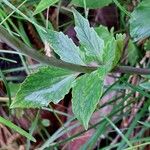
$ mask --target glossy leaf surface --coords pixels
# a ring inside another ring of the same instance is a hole
[[[32,74],[27,78],[26,79],[21,86],[16,96],[16,98],[11,105],[11,108],[15,108],[17,107],[22,108],[26,108],[33,107],[31,108],[46,106],[51,102],[58,103],[69,91],[71,87],[72,83],[75,78],[77,74],[74,74],[73,72],[59,68],[53,67],[43,67],[45,68],[41,68],[38,72]]]
[[[77,34],[78,40],[79,38],[80,43],[84,48],[84,50],[87,56],[89,56],[93,57],[93,60],[101,62],[102,60],[103,51],[104,45],[104,40],[98,36],[98,35],[94,29],[95,28],[90,27],[88,20],[83,17],[80,13],[75,10],[73,10],[74,17],[75,21],[75,30]]]
[[[61,60],[71,63],[75,64],[84,65],[85,65],[84,60],[82,57],[83,54],[82,53],[79,48],[80,47],[78,47],[73,43],[72,38],[71,40],[68,36],[61,32],[51,31],[53,30],[47,30],[47,32],[41,32],[40,34],[45,37],[45,38],[50,45],[56,53],[60,56]]]
[[[149,37],[150,35],[150,1],[148,0],[143,0],[132,13],[131,15],[132,15],[131,19],[129,20],[130,24],[130,33],[132,37],[133,37],[135,41],[137,41],[146,37]]]
[[[99,75],[96,70],[90,74],[86,74],[78,78],[75,82],[72,93],[73,93],[73,97],[72,102],[73,112],[78,120],[83,124],[86,129],[88,128],[88,124],[91,117],[94,111],[95,110],[98,103],[102,94],[103,87],[103,83],[104,79],[100,78],[99,79]]]

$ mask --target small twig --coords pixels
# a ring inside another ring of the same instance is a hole
[[[118,66],[120,67],[116,67],[114,70],[115,72],[124,73],[135,74],[142,75],[146,75],[150,74],[150,69],[138,68],[127,66]]]
[[[9,98],[7,97],[0,97],[0,102],[8,102],[9,100]]]

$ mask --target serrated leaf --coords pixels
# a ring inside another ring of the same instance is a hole
[[[89,8],[101,8],[110,4],[111,2],[112,4],[112,0],[85,0],[86,4],[86,7]],[[84,7],[84,0],[72,0],[72,3],[78,6],[83,7]]]
[[[91,28],[87,19],[86,19],[75,10],[73,10],[74,17],[76,26],[75,25],[75,30],[77,34],[78,40],[79,38],[80,43],[84,48],[84,50],[87,56],[89,56],[93,57],[93,61],[98,61],[100,63],[102,62],[102,58],[104,45],[104,40],[100,38],[92,26]]]
[[[88,124],[93,112],[94,112],[102,94],[103,87],[103,83],[104,79],[100,78],[98,73],[96,72],[98,71],[95,71],[90,74],[86,74],[80,77],[76,80],[72,91],[73,95],[72,102],[72,106],[73,112],[78,120],[83,124],[86,129],[88,128]]]
[[[109,39],[113,37],[113,33],[111,32],[109,32],[108,28],[102,25],[98,26],[100,27],[96,27],[94,28],[97,33],[99,36],[100,37],[104,40],[104,43],[106,43],[110,40]]]
[[[57,54],[60,56],[61,60],[71,63],[75,64],[84,65],[86,64],[84,62],[82,56],[83,55],[79,48],[80,47],[77,47],[69,37],[61,32],[51,31],[53,30],[47,30],[47,32],[42,32],[41,30],[40,34],[44,34],[41,36],[44,36],[47,41]]]
[[[35,12],[34,10],[34,15],[39,13],[46,9],[47,8],[53,5],[59,1],[60,0],[41,0],[37,7],[36,8]]]
[[[50,102],[57,103],[68,93],[71,87],[73,80],[76,78],[77,74],[73,74],[75,73],[68,70],[67,70],[55,67],[45,67],[40,69],[37,72],[32,74],[27,78],[26,79],[21,86],[16,96],[16,99],[12,102],[11,107],[12,108],[17,108],[15,107],[23,108],[27,108],[31,107],[34,108],[38,107],[47,106]]]
[[[116,66],[120,59],[122,52],[124,43],[125,35],[119,34],[116,35],[116,39],[114,38],[113,31],[113,27],[109,33],[109,31],[107,27],[101,25],[101,26],[95,28],[95,30],[100,37],[104,40],[105,46],[103,50],[103,64],[109,63],[108,67],[110,67],[110,69]]]
[[[133,37],[135,41],[137,41],[146,37],[149,37],[150,35],[150,16],[149,18],[150,10],[150,1],[148,0],[142,0],[144,1],[140,2],[136,9],[131,13],[132,16],[130,20],[129,19],[130,25],[130,33],[132,37]]]
[[[117,44],[115,43],[117,43],[115,39],[113,34],[113,30],[112,29],[110,33],[108,29],[108,28],[104,26],[100,25],[100,26],[95,28],[95,30],[100,37],[104,40],[105,45],[103,51],[103,65],[107,66],[107,68],[109,71],[113,68],[114,64],[113,66],[114,63],[113,63],[116,59],[115,60],[116,54]]]

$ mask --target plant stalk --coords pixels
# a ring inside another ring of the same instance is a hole
[[[8,31],[3,27],[0,24],[0,39],[4,42],[9,46],[16,50],[20,51],[20,52],[25,54],[31,57],[39,62],[46,64],[50,66],[53,66],[62,68],[70,70],[77,72],[84,73],[89,73],[97,69],[97,67],[85,66],[78,65],[70,63],[65,62],[61,60],[57,59],[53,57],[50,58],[46,56],[41,54],[34,49],[26,45],[20,40],[12,35],[10,35]],[[127,66],[119,66],[112,70],[115,72],[124,73],[132,74],[136,74],[145,75],[150,74],[150,69],[146,69],[138,68]]]

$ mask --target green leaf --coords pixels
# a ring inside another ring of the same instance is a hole
[[[47,8],[58,2],[60,0],[41,0],[37,7],[36,8],[35,12],[34,10],[34,15],[39,13],[46,9]]]
[[[72,91],[73,95],[72,102],[72,106],[73,112],[78,120],[84,125],[85,129],[89,128],[88,127],[88,124],[93,112],[94,112],[102,94],[103,88],[103,84],[104,78],[100,78],[98,73],[99,72],[95,71],[90,74],[86,74],[78,78],[75,82],[73,86],[73,90]]]
[[[87,56],[93,57],[93,60],[100,62],[102,62],[102,58],[104,45],[104,40],[100,38],[94,29],[95,28],[90,27],[88,20],[86,19],[75,10],[73,10],[74,18],[75,18],[75,22],[76,26],[75,27],[75,31],[77,32],[77,36],[80,42],[80,43],[84,48],[84,50]]]
[[[144,122],[138,121],[138,122],[148,128],[150,128],[150,122]]]
[[[8,85],[10,89],[11,95],[13,97],[14,97],[19,89],[20,85],[21,84],[17,84],[15,83],[9,82]]]
[[[101,8],[105,6],[110,4],[111,2],[112,4],[112,0],[85,0],[86,4],[86,7],[89,8]],[[78,6],[83,7],[84,7],[84,0],[72,0],[72,3]]]
[[[148,0],[143,0],[132,13],[131,15],[132,15],[131,19],[129,20],[130,24],[130,33],[132,37],[133,37],[135,41],[137,41],[146,37],[149,37],[150,35],[150,16],[149,18],[150,10],[150,1]]]
[[[108,28],[102,25],[99,26],[94,28],[96,32],[99,36],[100,37],[103,39],[106,44],[109,40],[109,39],[113,37],[113,34],[112,29],[110,33],[108,29]]]
[[[149,82],[144,82],[140,84],[141,87],[145,89],[150,91],[150,82],[148,81]]]
[[[31,107],[34,108],[38,107],[47,106],[50,102],[57,103],[68,93],[71,87],[73,80],[76,78],[77,74],[68,70],[63,69],[55,67],[45,67],[40,69],[37,72],[32,74],[27,78],[26,79],[21,86],[16,96],[16,99],[12,102],[11,107],[12,108],[17,108],[15,107],[23,108],[27,108]]]
[[[144,43],[144,50],[146,51],[150,51],[150,39],[147,39]]]
[[[24,130],[14,124],[8,120],[7,120],[0,116],[0,123],[1,123],[14,130],[20,134],[24,136],[30,140],[34,142],[36,142],[35,138]]]
[[[147,78],[145,79],[150,79],[150,75],[142,75],[142,77]]]
[[[44,36],[47,41],[57,54],[60,56],[61,60],[71,63],[75,64],[84,65],[86,64],[83,61],[84,58],[82,58],[83,56],[82,52],[80,51],[79,47],[77,47],[69,37],[61,32],[51,31],[53,30],[47,30],[47,32],[42,32],[41,30],[40,34],[44,34],[41,36]]]
[[[116,51],[116,47],[117,45],[114,37],[112,38],[110,38],[108,42],[106,44],[104,48],[103,61],[103,63],[109,68],[107,68],[109,72],[111,70],[113,66],[113,62],[115,61],[115,58],[116,54],[115,56]]]
[[[127,55],[128,59],[128,60],[131,66],[134,66],[138,61],[139,56],[138,49],[137,48],[131,40],[130,39],[128,46],[128,57]]]
[[[115,58],[113,62],[113,66],[114,68],[119,61],[122,55],[124,45],[125,35],[126,34],[116,34],[116,43],[117,45],[115,53]]]
[[[116,34],[116,39],[114,38],[113,31],[113,27],[110,32],[109,32],[108,28],[101,25],[100,26],[95,28],[95,30],[100,37],[104,40],[105,46],[103,50],[104,51],[103,54],[103,64],[109,63],[111,65],[106,65],[111,68],[110,69],[116,66],[119,61],[122,54],[122,52],[124,44],[125,35],[120,34]]]

